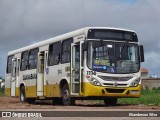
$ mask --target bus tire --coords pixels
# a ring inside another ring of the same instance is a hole
[[[19,99],[20,97],[20,102],[24,103],[25,101],[26,103],[26,99],[25,88],[23,85],[20,90],[20,95]]]
[[[69,89],[68,85],[66,83],[64,86],[63,84],[62,91],[62,101],[63,105],[67,106],[72,105],[76,104],[75,103],[75,100],[70,98]]]
[[[53,105],[63,105],[62,100],[61,98],[53,98],[52,101]]]
[[[105,98],[104,101],[105,105],[108,106],[115,106],[117,103],[117,99],[119,98]]]
[[[27,98],[26,101],[27,102],[30,104],[35,104],[35,99],[31,98]]]

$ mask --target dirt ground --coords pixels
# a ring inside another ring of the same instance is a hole
[[[57,105],[53,105],[51,100],[40,101],[36,101],[36,103],[34,104],[25,103],[21,103],[19,102],[19,98],[15,98],[3,96],[0,96],[0,109],[84,109],[91,108],[95,109],[97,108],[104,109],[108,108],[106,109],[145,109],[160,110],[160,106],[153,106],[137,105],[121,105],[119,104],[115,106],[111,106],[107,107],[103,104],[101,103],[89,101],[83,100],[85,101],[79,100],[77,100],[75,106],[67,106]]]

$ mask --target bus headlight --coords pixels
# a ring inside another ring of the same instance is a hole
[[[92,78],[88,80],[94,85],[100,86],[102,84],[97,80],[98,79]]]
[[[131,84],[130,86],[133,87],[135,87],[139,85],[140,79],[136,79],[138,80],[134,80]]]

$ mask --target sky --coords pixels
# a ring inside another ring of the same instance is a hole
[[[115,27],[129,29],[136,31],[138,35],[139,40],[140,44],[144,45],[145,62],[141,65],[149,70],[149,75],[156,75],[160,77],[160,14],[160,0],[0,0],[0,62],[1,60],[0,69],[0,76],[4,77],[7,55],[8,52],[31,44],[63,34],[77,29],[90,26],[93,27]]]

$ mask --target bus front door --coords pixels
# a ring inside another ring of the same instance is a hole
[[[82,71],[81,60],[81,45],[80,43],[76,44],[72,43],[71,46],[71,76],[70,87],[70,91],[71,95],[79,95],[81,92],[81,87],[82,89],[81,85],[83,84],[82,81],[82,77],[81,79],[82,75]]]

